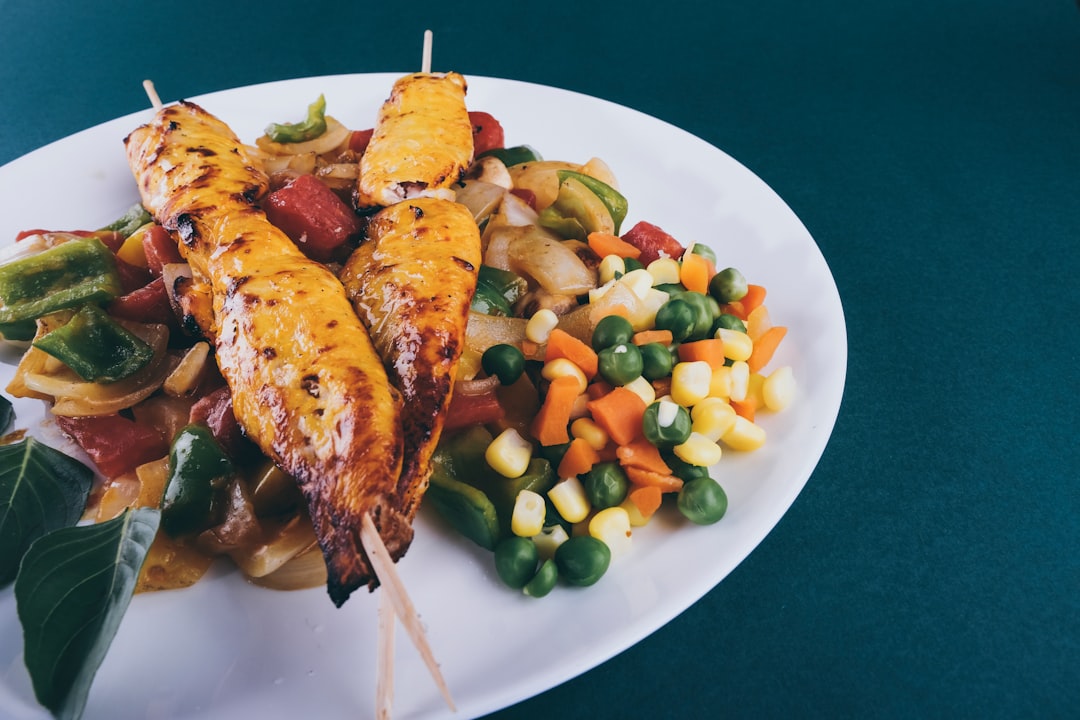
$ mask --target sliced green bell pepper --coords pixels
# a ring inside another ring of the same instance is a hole
[[[234,467],[224,451],[214,438],[208,427],[200,424],[190,424],[181,429],[174,438],[169,455],[169,475],[162,502],[161,526],[169,535],[174,537],[194,533],[213,526],[215,522],[215,507],[219,502],[222,491],[234,472]]]
[[[527,281],[515,273],[485,265],[479,267],[477,287],[471,306],[472,310],[488,315],[509,316],[513,314],[512,307],[526,291],[528,287]]]
[[[327,131],[327,126],[325,115],[326,103],[324,95],[320,95],[313,103],[309,105],[307,119],[299,123],[272,123],[266,127],[264,132],[272,141],[280,143],[295,143],[308,141],[317,138]]]
[[[480,153],[477,157],[477,159],[490,156],[495,157],[501,161],[508,167],[527,162],[537,162],[543,159],[540,154],[533,148],[527,145],[521,145],[509,148],[494,148]]]
[[[94,302],[106,302],[120,296],[123,292],[113,253],[96,237],[89,237],[70,240],[47,250],[0,266],[0,325],[35,319],[56,311]]]
[[[618,234],[622,223],[628,211],[628,201],[624,196],[608,184],[589,175],[569,170],[558,170],[557,175],[561,183],[572,178],[583,184],[597,196],[607,208],[614,223],[614,234]]]
[[[153,357],[155,350],[114,320],[97,305],[87,304],[73,315],[70,321],[33,342],[33,346],[60,360],[82,378],[90,382],[111,383],[130,376],[145,366]]]
[[[116,220],[102,229],[116,232],[126,239],[142,226],[154,220],[149,213],[145,210],[141,204],[135,204]]]

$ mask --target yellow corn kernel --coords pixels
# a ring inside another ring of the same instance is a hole
[[[490,467],[502,475],[509,478],[517,478],[524,474],[532,458],[532,445],[513,428],[507,428],[492,441],[485,451],[485,458]]]
[[[588,530],[591,536],[605,543],[611,551],[612,557],[617,557],[630,551],[632,531],[629,515],[622,507],[615,506],[601,510],[589,521]]]
[[[511,530],[515,535],[523,537],[534,537],[542,531],[546,513],[546,504],[544,498],[537,493],[529,490],[521,490],[516,497],[511,518]]]
[[[598,274],[599,282],[603,284],[615,279],[617,277],[623,275],[626,271],[624,259],[617,255],[606,255],[601,261],[598,267]]]
[[[750,373],[748,379],[747,390],[745,398],[745,402],[751,403],[756,407],[761,407],[764,405],[763,394],[763,388],[765,377],[759,373]]]
[[[652,285],[655,286],[666,284],[678,284],[680,281],[680,265],[676,259],[668,257],[661,257],[650,263],[646,268],[653,279]]]
[[[725,357],[736,361],[746,361],[750,356],[753,349],[753,343],[750,337],[745,333],[725,328],[719,328],[714,336],[722,340]]]
[[[632,381],[623,385],[624,388],[630,390],[642,398],[646,405],[651,404],[655,399],[655,389],[649,381],[641,375]]]
[[[643,516],[635,503],[628,497],[619,505],[627,513],[631,527],[642,527],[648,524],[652,516],[647,517]]]
[[[673,447],[673,452],[678,458],[691,465],[707,467],[720,461],[722,454],[722,449],[718,444],[702,434],[692,431],[690,436],[686,442]]]
[[[731,366],[722,366],[713,370],[710,381],[709,397],[722,399],[726,401],[730,396],[732,383],[731,370]]]
[[[783,366],[773,371],[764,381],[762,387],[762,400],[767,408],[774,411],[780,411],[786,409],[794,399],[796,388],[796,383],[791,366]]]
[[[646,269],[637,269],[623,275],[619,282],[627,286],[634,294],[638,299],[644,299],[652,288],[653,284],[653,277]]]
[[[151,224],[147,224],[137,230],[125,239],[116,253],[117,257],[132,265],[142,268],[147,268],[148,264],[143,245],[143,238],[147,229]]]
[[[575,378],[578,382],[579,388],[578,393],[584,393],[587,387],[588,381],[583,371],[571,360],[564,358],[557,358],[546,363],[541,370],[542,377],[550,381],[559,377],[563,377],[567,376]]]
[[[603,450],[607,445],[610,440],[608,433],[598,424],[590,418],[582,417],[573,421],[570,426],[570,433],[572,437],[584,440],[589,446],[598,451]]]
[[[722,442],[735,450],[748,451],[757,450],[765,444],[766,436],[764,428],[738,415],[732,426],[721,438]]]
[[[535,313],[528,321],[525,330],[526,338],[533,342],[541,344],[546,343],[552,330],[558,325],[558,316],[551,310],[547,308],[543,308]]]
[[[700,434],[714,442],[718,442],[721,438],[732,426],[737,416],[733,407],[724,399],[713,397],[709,397],[694,406],[691,411],[692,431]]]
[[[552,526],[544,527],[540,533],[532,538],[534,543],[537,547],[541,560],[545,560],[552,557],[559,546],[570,537],[562,525],[554,525]]]
[[[706,361],[678,362],[672,370],[671,395],[675,402],[686,407],[692,406],[709,396],[712,378],[712,369]]]
[[[591,507],[583,486],[576,476],[560,480],[547,494],[552,503],[563,519],[570,523],[577,523],[585,519],[589,514]]]
[[[729,398],[737,402],[742,402],[746,400],[750,374],[749,367],[745,361],[734,361],[730,367],[731,383]]]

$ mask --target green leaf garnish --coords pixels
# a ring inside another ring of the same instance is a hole
[[[20,442],[0,447],[0,587],[7,585],[15,578],[21,559],[33,542],[50,531],[74,525],[83,514],[93,479],[91,468],[28,436]]]
[[[14,587],[17,608],[24,634],[24,657],[38,701],[60,719],[75,719],[81,715],[93,680],[130,602],[141,568],[159,525],[160,511],[150,508],[138,508],[105,523],[72,527],[56,530],[35,542],[24,557]]]

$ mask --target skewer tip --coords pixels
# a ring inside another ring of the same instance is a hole
[[[423,50],[421,72],[427,74],[431,72],[431,67],[433,38],[433,34],[432,30],[428,29],[424,31],[423,42]]]
[[[145,92],[150,101],[152,106],[155,111],[159,110],[164,106],[151,80],[145,79],[142,84]]]

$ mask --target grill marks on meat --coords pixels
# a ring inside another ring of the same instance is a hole
[[[414,517],[430,476],[430,459],[441,434],[465,334],[469,307],[475,292],[481,258],[480,233],[469,211],[459,204],[436,198],[417,198],[386,207],[371,218],[367,240],[351,255],[340,276],[357,314],[367,326],[392,383],[403,395],[404,462],[397,489],[402,509],[408,518]]]
[[[392,557],[397,561],[412,540],[412,526],[396,501],[403,443],[400,421],[401,397],[392,385],[368,334],[354,312],[340,282],[327,268],[309,259],[252,204],[267,191],[268,178],[227,125],[190,102],[162,108],[150,123],[134,130],[125,141],[129,161],[147,211],[180,239],[179,247],[196,277],[211,287],[217,362],[231,389],[235,414],[248,436],[298,482],[306,498],[329,572],[328,592],[338,606],[358,587],[377,583],[359,538],[362,514],[370,513]]]

